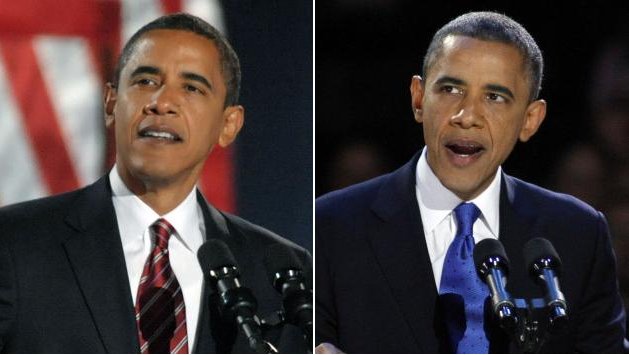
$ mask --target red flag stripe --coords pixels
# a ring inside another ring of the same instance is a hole
[[[236,208],[236,202],[234,185],[235,185],[233,173],[233,151],[231,148],[223,149],[217,145],[206,162],[202,174],[200,184],[201,189],[209,201],[219,209],[229,212],[235,212]]]
[[[161,0],[161,3],[163,11],[166,14],[180,12],[182,7],[181,4],[181,0]]]
[[[29,138],[44,180],[48,187],[49,193],[55,194],[75,189],[79,186],[77,176],[70,158],[49,96],[37,60],[32,40],[25,38],[16,38],[14,39],[0,39],[0,48],[12,90],[24,118],[24,126]]]
[[[3,1],[0,13],[0,33],[9,34],[38,34],[45,33],[51,35],[69,35],[95,37],[108,37],[113,24],[109,23],[111,13],[119,9],[119,0],[65,0],[61,2],[57,0],[23,0],[21,1]]]
[[[0,194],[1,204],[8,204],[20,202],[26,199],[38,198],[47,195],[47,188],[35,159],[35,155],[29,143],[17,102],[11,92],[5,66],[0,57],[0,137],[0,172]]]

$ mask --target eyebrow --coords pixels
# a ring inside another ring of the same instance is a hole
[[[467,83],[463,80],[458,78],[447,76],[443,76],[441,77],[435,81],[435,85],[451,84],[458,85],[464,85]]]
[[[143,74],[147,74],[158,75],[162,72],[159,68],[151,66],[139,66],[130,74],[130,78]]]
[[[207,79],[203,76],[199,74],[192,72],[182,72],[179,76],[185,79],[197,82],[205,86],[212,91],[213,87]],[[153,66],[139,66],[130,74],[130,78],[132,78],[143,74],[158,75],[162,74],[161,69]]]
[[[205,86],[210,90],[213,90],[213,87],[207,79],[203,76],[202,75],[191,72],[184,72],[179,75],[185,79],[195,81]]]
[[[484,89],[502,94],[507,96],[513,100],[516,98],[512,91],[508,88],[502,85],[494,84],[488,84],[484,86]],[[467,83],[463,80],[458,78],[447,76],[443,76],[435,81],[435,85],[451,84],[456,85],[466,85]]]

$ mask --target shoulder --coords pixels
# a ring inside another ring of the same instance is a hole
[[[21,245],[27,245],[31,242],[35,241],[42,246],[51,241],[56,242],[69,237],[83,227],[85,223],[93,223],[100,224],[115,215],[111,201],[111,194],[106,175],[92,184],[77,190],[11,205],[0,208],[0,241],[6,242],[10,240],[20,241]]]
[[[329,258],[342,260],[349,249],[356,254],[363,253],[359,250],[366,251],[368,246],[368,235],[379,226],[382,221],[382,212],[387,213],[403,208],[403,197],[393,191],[397,188],[396,183],[396,173],[392,172],[343,189],[331,192],[318,198],[315,204],[315,239],[318,258]]]
[[[515,205],[536,210],[538,214],[550,217],[561,217],[561,219],[566,219],[578,217],[581,218],[586,217],[599,218],[600,212],[585,202],[573,196],[566,194],[557,192],[529,183],[508,175],[504,175],[509,197]]]
[[[259,250],[264,250],[274,244],[282,244],[294,250],[300,255],[304,256],[309,255],[308,251],[304,248],[289,240],[263,227],[248,221],[238,216],[225,212],[220,212],[225,219],[227,226],[232,234],[235,233],[246,239],[247,243],[254,248],[263,248]]]
[[[415,175],[416,167],[421,151],[416,154],[405,164],[391,172],[351,186],[324,195],[316,199],[315,206],[316,211],[315,216],[318,228],[322,221],[339,219],[371,217],[374,212],[382,216],[387,215],[400,208],[405,208],[414,197]]]
[[[522,223],[519,228],[525,228],[531,237],[542,237],[551,241],[560,255],[569,256],[567,255],[579,256],[573,259],[566,258],[565,262],[569,264],[574,263],[574,268],[587,260],[593,260],[597,252],[601,252],[601,247],[606,250],[610,241],[608,224],[603,214],[588,204],[570,195],[556,192],[513,178],[508,177],[507,186],[511,207]]]
[[[23,236],[31,234],[30,232],[42,230],[54,230],[56,226],[61,225],[77,199],[84,193],[84,189],[82,189],[58,195],[33,200],[10,205],[0,208],[0,228],[3,232],[2,237],[5,241],[18,233]]]
[[[0,218],[15,217],[28,216],[32,218],[37,217],[44,217],[40,214],[47,214],[65,206],[69,205],[82,193],[82,189],[53,196],[45,197],[18,203],[5,206],[0,208]]]
[[[371,204],[376,198],[381,188],[391,177],[393,173],[389,173],[339,190],[333,191],[323,195],[316,199],[315,203],[316,215],[317,220],[334,216],[335,217],[343,216],[350,217],[347,215],[357,213],[357,211],[368,209]]]

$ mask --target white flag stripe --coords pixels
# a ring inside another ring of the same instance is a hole
[[[182,6],[182,10],[199,17],[203,19],[219,30],[222,34],[227,35],[223,17],[222,8],[217,0],[184,0]]]
[[[68,152],[73,163],[80,187],[97,179],[103,172],[104,140],[105,134],[101,100],[102,95],[101,80],[97,75],[97,71],[92,61],[87,41],[82,38],[51,36],[37,36],[34,42],[38,60],[48,91],[51,102],[56,114]]]
[[[24,127],[22,117],[11,91],[3,63],[0,60],[0,171],[2,178],[0,185],[0,204],[5,205],[44,196],[49,193],[40,173],[36,158],[32,150],[29,139]]]
[[[126,43],[129,38],[140,28],[163,14],[160,0],[122,0],[122,42]]]

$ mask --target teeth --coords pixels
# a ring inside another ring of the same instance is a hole
[[[176,136],[172,134],[167,132],[147,131],[142,133],[143,136],[159,138],[167,139],[172,140],[176,140]]]

